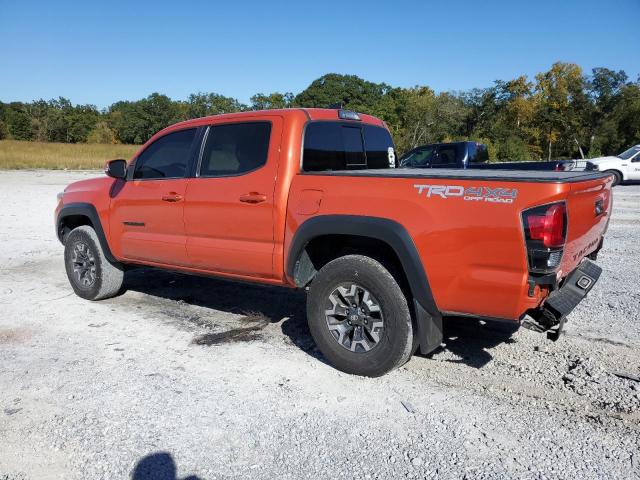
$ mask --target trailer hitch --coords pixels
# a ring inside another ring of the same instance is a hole
[[[556,342],[559,338],[566,321],[566,316],[559,316],[551,310],[544,308],[535,311],[529,312],[528,316],[522,322],[523,327],[539,333],[546,333],[547,339]]]

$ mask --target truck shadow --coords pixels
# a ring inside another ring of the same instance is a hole
[[[201,277],[143,267],[127,271],[123,291],[130,290],[157,297],[173,300],[180,306],[186,304],[228,313],[243,315],[240,319],[238,328],[207,332],[194,337],[193,343],[197,345],[212,345],[260,340],[263,336],[263,330],[270,325],[279,324],[282,332],[291,343],[318,360],[328,363],[316,348],[308,328],[306,317],[306,294],[299,290],[235,282],[206,277]],[[448,361],[465,364],[474,368],[481,368],[493,359],[489,350],[501,343],[513,342],[512,335],[517,329],[517,325],[487,322],[472,318],[446,317],[443,322],[445,347],[427,356],[435,357],[446,351],[453,353],[458,359]],[[201,325],[198,315],[185,315],[176,310],[173,314],[197,325]]]
[[[443,322],[444,347],[434,352],[426,357],[437,357],[439,354],[449,352],[455,355],[457,359],[445,359],[444,361],[455,363],[462,363],[474,368],[482,368],[494,358],[489,349],[503,343],[514,343],[512,336],[519,328],[518,323],[496,322],[467,317],[444,317]]]
[[[238,327],[219,332],[215,331],[198,335],[193,339],[193,343],[199,345],[213,345],[258,340],[262,337],[263,329],[272,324],[280,324],[282,332],[293,344],[313,356],[323,360],[312,339],[306,321],[306,296],[304,292],[287,288],[236,282],[140,267],[127,271],[123,288],[123,293],[129,290],[176,301],[180,305],[187,304],[206,308],[222,312],[242,315],[238,322]],[[187,320],[199,325],[199,318],[195,316],[187,316]]]

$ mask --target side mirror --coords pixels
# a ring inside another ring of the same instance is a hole
[[[115,159],[107,162],[104,169],[106,175],[115,178],[122,179],[126,179],[127,165],[127,161],[123,159]]]

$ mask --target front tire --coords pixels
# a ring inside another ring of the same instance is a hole
[[[372,258],[360,255],[347,255],[329,262],[318,272],[309,289],[307,300],[307,314],[310,331],[320,351],[334,367],[346,373],[374,377],[380,376],[406,363],[411,356],[413,344],[413,332],[411,316],[407,300],[396,280],[382,264]]]
[[[70,283],[75,293],[82,298],[90,300],[100,300],[115,296],[121,289],[124,278],[124,272],[121,265],[110,263],[105,256],[96,233],[91,226],[80,226],[71,231],[66,238],[64,256],[66,272]]]

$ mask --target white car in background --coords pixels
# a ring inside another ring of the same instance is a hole
[[[620,184],[624,181],[635,180],[640,180],[640,145],[636,145],[617,156],[613,156],[601,157],[587,160],[598,170],[614,175],[614,185]]]

